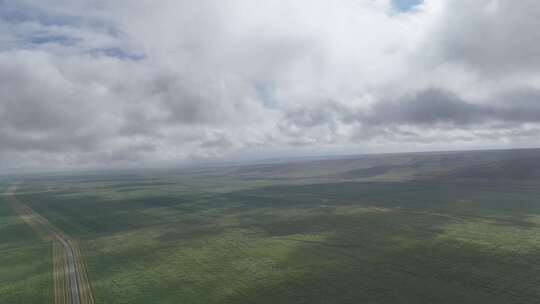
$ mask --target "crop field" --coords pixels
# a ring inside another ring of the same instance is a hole
[[[523,162],[492,155],[481,157],[467,155],[458,157],[445,155],[429,161],[429,156],[393,158],[387,162],[376,160],[378,168],[336,161],[275,166],[229,167],[160,171],[99,172],[25,177],[17,197],[79,242],[96,303],[503,303],[540,303],[540,181],[535,170],[538,158],[527,160],[531,172],[507,170],[509,166]],[[46,303],[52,292],[51,251],[2,201],[0,208],[0,303]],[[506,178],[501,171],[514,174]]]

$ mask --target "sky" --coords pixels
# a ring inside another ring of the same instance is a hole
[[[0,169],[33,168],[84,168],[165,165],[218,160],[243,160],[292,156],[447,150],[540,147],[540,2],[536,0],[269,0],[262,1],[241,0],[0,0]]]

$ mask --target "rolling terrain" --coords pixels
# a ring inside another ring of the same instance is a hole
[[[78,241],[96,303],[535,303],[540,301],[540,150],[514,150],[376,155],[237,166],[203,167],[179,170],[150,170],[25,176],[16,196],[58,229]],[[10,290],[0,288],[0,303],[14,293],[33,295],[32,286],[41,286],[52,299],[52,273],[47,282],[32,281],[26,285],[14,283]],[[6,273],[15,273],[19,267],[0,257],[0,280],[6,280]],[[30,234],[21,232],[21,243],[8,240],[1,243],[0,250],[25,250],[22,236]],[[2,216],[15,220],[3,197]],[[0,226],[0,241],[8,238],[6,230]],[[52,271],[52,265],[42,262],[41,269]],[[5,178],[5,184],[21,177]],[[27,272],[28,277],[34,277],[36,272]]]

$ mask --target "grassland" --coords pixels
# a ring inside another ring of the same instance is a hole
[[[294,172],[289,173],[285,165],[169,171],[102,173],[27,178],[19,197],[65,232],[79,239],[94,291],[97,303],[532,303],[540,302],[540,180],[532,170],[524,178],[508,177],[489,178],[485,172],[499,172],[512,164],[512,158],[502,157],[504,166],[498,167],[499,156],[468,155],[464,158],[453,155],[391,157],[390,161],[375,160],[378,170],[357,160],[293,164]],[[22,284],[13,288],[22,291]]]
[[[47,303],[52,303],[52,250],[49,243],[43,242],[33,230],[24,222],[19,217],[13,210],[4,196],[0,196],[0,303],[40,304]],[[4,193],[6,185],[0,185],[0,193]]]

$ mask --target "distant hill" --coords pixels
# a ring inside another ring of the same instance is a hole
[[[520,180],[540,178],[540,155],[535,158],[513,159],[504,160],[492,162],[485,164],[471,166],[466,168],[453,171],[447,175],[451,177],[468,178],[497,179],[515,179]]]
[[[394,154],[364,155],[339,159],[299,161],[294,161],[282,163],[260,164],[235,167],[231,173],[238,177],[245,178],[258,178],[263,177],[273,179],[295,179],[308,178],[330,180],[400,179],[410,179],[433,176],[439,177],[472,178],[494,178],[523,179],[540,177],[540,149],[523,150],[468,151]]]

